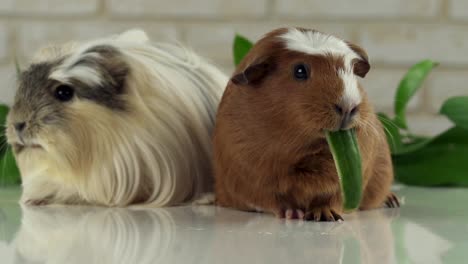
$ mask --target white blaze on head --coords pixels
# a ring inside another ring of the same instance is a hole
[[[336,57],[342,57],[344,61],[344,69],[339,69],[337,73],[343,81],[344,89],[342,97],[342,103],[349,106],[357,106],[362,100],[360,93],[356,76],[353,72],[353,68],[352,61],[355,59],[361,59],[359,55],[349,47],[349,45],[344,41],[334,36],[311,30],[306,31],[302,31],[295,28],[290,28],[286,33],[280,36],[281,39],[285,41],[287,49],[313,55],[332,55]]]

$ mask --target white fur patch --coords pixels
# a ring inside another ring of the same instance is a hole
[[[361,96],[360,92],[358,88],[358,84],[356,76],[351,72],[346,72],[342,69],[338,71],[338,74],[342,80],[345,88],[342,96],[342,100],[341,102],[342,106],[346,106],[349,110],[356,106],[360,104],[362,99]]]
[[[49,78],[65,83],[69,82],[71,78],[77,79],[86,84],[92,86],[96,86],[102,84],[102,77],[100,73],[94,68],[82,65],[73,66],[78,62],[84,58],[89,57],[95,58],[99,58],[101,55],[95,52],[85,52],[93,45],[89,45],[82,48],[64,61],[54,72],[52,72]]]
[[[361,101],[361,96],[357,87],[357,79],[352,70],[352,60],[356,59],[360,59],[360,56],[350,48],[346,42],[334,36],[315,31],[301,31],[295,28],[291,28],[285,33],[279,37],[286,42],[286,47],[291,50],[313,55],[326,55],[330,54],[339,57],[343,57],[345,66],[345,70],[340,70],[338,73],[343,82],[345,88],[342,97],[342,101],[350,105],[358,105]]]
[[[210,205],[214,204],[216,199],[214,193],[205,193],[203,194],[197,198],[192,202],[192,205]]]
[[[62,68],[54,72],[50,76],[50,78],[65,83],[67,83],[69,79],[74,78],[79,80],[88,85],[93,86],[98,85],[102,82],[102,77],[100,73],[94,69],[90,67],[84,66],[76,66],[68,70]]]

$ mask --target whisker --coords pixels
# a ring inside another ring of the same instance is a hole
[[[366,122],[368,122],[370,126],[373,130],[375,134],[375,136],[379,136],[379,132],[378,129],[374,124],[369,121]]]
[[[5,141],[1,142],[0,143],[0,151],[8,145],[9,144]]]
[[[366,136],[373,136],[380,137],[380,134],[378,130],[378,126],[377,128],[376,125],[371,122],[367,120],[362,120],[361,122],[366,126],[367,126],[370,128],[368,133],[366,133]],[[390,136],[389,135],[391,142],[392,140],[392,145],[396,145],[394,137],[388,132],[388,129],[387,132]],[[385,126],[384,129],[386,129]]]
[[[391,144],[395,149],[396,145],[396,142],[394,137],[386,127],[384,127],[385,132],[386,130],[386,135],[387,135],[391,142]]]
[[[399,130],[400,129],[396,124],[395,125],[393,121],[388,118],[381,116],[380,116],[379,120],[383,122],[382,123],[386,124],[386,125],[390,126]],[[384,128],[386,127],[384,126],[383,126]]]

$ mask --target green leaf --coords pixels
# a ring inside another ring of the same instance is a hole
[[[237,66],[253,46],[253,43],[246,38],[242,36],[237,34],[235,37],[233,47],[234,62],[235,66]]]
[[[410,185],[429,186],[461,186],[468,187],[468,130],[460,127],[454,127],[435,138],[423,147],[415,151],[401,155],[393,156],[396,179],[400,182]]]
[[[16,185],[20,183],[20,174],[15,161],[11,148],[8,148],[6,143],[5,130],[6,118],[8,114],[9,108],[4,105],[0,105],[0,166],[0,187],[12,185]]]
[[[15,159],[11,148],[8,148],[5,154],[0,160],[0,187],[15,185],[19,185],[21,181],[20,177],[20,173],[16,165]]]
[[[406,120],[406,108],[408,103],[413,96],[420,87],[424,80],[430,72],[430,71],[438,64],[430,60],[424,60],[411,67],[401,81],[397,90],[394,107],[396,116],[395,117],[395,124],[404,129],[408,128]]]
[[[0,136],[0,159],[5,154],[7,146],[6,138],[5,134],[1,133]]]
[[[416,151],[424,147],[434,140],[434,138],[417,138],[408,143],[405,143],[394,153],[391,154],[395,156],[397,155],[401,155]]]
[[[447,100],[443,105],[440,111],[440,113],[446,116],[458,126],[468,129],[468,96],[463,96],[465,97],[454,97]]]
[[[4,126],[6,123],[6,118],[8,114],[9,110],[8,106],[0,104],[0,124]]]
[[[378,117],[381,122],[383,126],[392,155],[400,155],[415,151],[423,147],[431,142],[434,138],[423,137],[421,136],[407,135],[403,136],[400,132],[400,128],[396,125],[394,121],[389,118],[386,114],[382,113],[378,113]]]

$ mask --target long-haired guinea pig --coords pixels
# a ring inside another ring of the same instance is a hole
[[[157,206],[166,206],[188,201],[212,188],[213,180],[211,165],[212,151],[211,139],[217,108],[228,78],[216,68],[187,49],[167,44],[151,44],[143,31],[133,30],[116,36],[79,44],[70,44],[45,48],[36,55],[31,65],[19,75],[17,92],[12,110],[8,117],[7,126],[8,143],[12,145],[22,177],[23,193],[21,201],[27,204],[61,203],[66,204],[93,204],[107,206],[123,206],[136,203]]]
[[[214,159],[216,200],[219,205],[249,211],[260,211],[272,213],[279,217],[321,221],[341,220],[342,200],[339,181],[333,158],[326,141],[325,131],[356,128],[363,164],[363,196],[360,209],[380,208],[386,201],[390,206],[397,206],[397,199],[390,191],[393,175],[390,153],[383,129],[369,102],[365,92],[358,82],[358,77],[364,77],[370,69],[367,56],[363,49],[333,36],[312,30],[297,28],[283,28],[270,32],[256,43],[237,68],[226,89],[219,107],[214,135]]]

